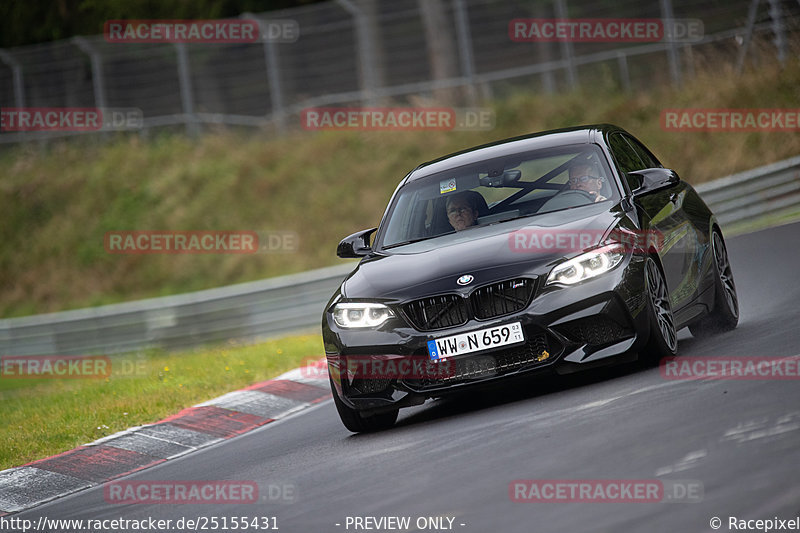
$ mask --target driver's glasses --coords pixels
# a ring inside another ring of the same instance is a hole
[[[471,212],[471,208],[469,207],[455,207],[455,206],[448,209],[447,210],[447,215],[450,216],[457,216],[464,213]]]
[[[590,180],[593,179],[602,179],[600,178],[595,176],[583,175],[584,176],[569,177],[569,183],[572,184],[581,183],[585,183]]]

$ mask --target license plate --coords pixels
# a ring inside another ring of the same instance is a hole
[[[520,322],[498,326],[431,340],[427,342],[430,359],[436,361],[451,357],[485,350],[502,346],[524,342],[524,335]]]

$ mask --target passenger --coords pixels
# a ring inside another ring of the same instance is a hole
[[[477,224],[480,202],[479,198],[480,194],[474,191],[464,191],[448,197],[446,203],[446,210],[449,223],[457,232]]]

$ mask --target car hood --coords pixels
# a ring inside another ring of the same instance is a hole
[[[620,210],[609,210],[608,204],[570,209],[473,229],[387,250],[384,254],[377,254],[363,260],[342,284],[342,295],[349,299],[376,298],[391,301],[402,301],[444,292],[466,292],[484,284],[523,275],[530,276],[546,274],[554,265],[565,258],[577,255],[581,250],[570,246],[544,250],[530,245],[534,235],[541,241],[545,235],[582,235],[581,249],[596,245],[623,214]],[[475,278],[464,288],[456,283],[457,278],[467,274]],[[519,235],[526,236],[521,241]]]

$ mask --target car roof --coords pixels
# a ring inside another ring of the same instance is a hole
[[[611,124],[595,124],[552,130],[501,140],[471,148],[444,156],[420,165],[409,174],[404,183],[417,180],[442,171],[475,163],[494,158],[532,150],[579,144],[584,144],[601,142],[604,137],[613,131],[626,131],[619,127]]]

